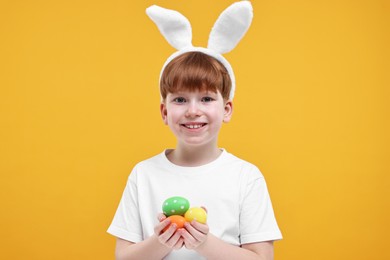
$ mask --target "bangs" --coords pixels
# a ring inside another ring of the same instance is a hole
[[[220,92],[224,99],[228,99],[231,87],[231,81],[226,69],[219,61],[208,55],[200,52],[189,52],[181,55],[172,60],[166,67],[163,72],[160,83],[160,90],[162,98],[165,100],[168,93],[174,93],[182,91],[205,91]]]

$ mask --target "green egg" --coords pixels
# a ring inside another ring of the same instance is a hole
[[[187,210],[189,209],[190,205],[188,200],[184,198],[179,196],[174,196],[176,197],[171,197],[165,200],[162,206],[162,210],[163,212],[167,217],[173,215],[184,215]]]

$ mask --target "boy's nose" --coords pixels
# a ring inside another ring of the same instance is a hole
[[[195,102],[190,102],[188,106],[188,108],[186,112],[186,116],[189,117],[193,117],[198,116],[202,113],[201,112],[197,103]]]

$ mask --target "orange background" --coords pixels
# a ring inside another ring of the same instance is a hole
[[[14,0],[0,2],[0,131],[1,259],[113,259],[115,239],[106,233],[117,206],[128,175],[135,163],[176,145],[173,136],[160,118],[157,85],[160,68],[167,57],[174,51],[145,14],[145,9],[153,4],[180,11],[192,22],[194,45],[205,46],[211,28],[221,11],[235,1],[178,0],[162,1],[104,1],[100,0],[56,1],[41,0],[29,1]],[[276,215],[285,239],[275,244],[275,259],[388,259],[389,208],[389,131],[389,59],[389,2],[376,0],[278,1],[257,0],[253,2],[255,16],[250,30],[234,51],[225,55],[235,70],[237,81],[234,117],[221,131],[220,145],[238,156],[258,165],[267,179]]]

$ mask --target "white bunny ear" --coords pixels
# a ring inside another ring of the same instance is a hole
[[[208,44],[208,48],[222,54],[231,51],[239,42],[245,34],[249,28],[251,24],[253,16],[253,11],[251,3],[248,1],[240,1],[233,4],[223,11],[215,23],[211,31],[209,38]]]
[[[187,18],[180,13],[176,11],[163,8],[156,5],[153,5],[146,9],[147,14],[150,18],[157,26],[162,34],[165,38],[175,49],[180,50],[184,48],[192,46],[192,31],[190,23]]]

